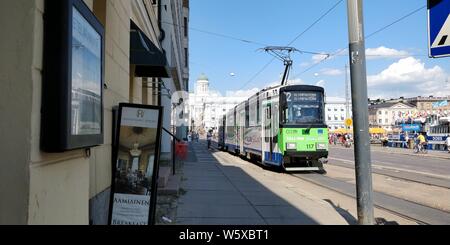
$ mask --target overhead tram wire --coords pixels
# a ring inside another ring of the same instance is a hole
[[[373,32],[365,37],[366,40],[379,33],[394,25],[407,18],[427,7],[427,5],[424,5],[419,8],[412,11],[398,19],[387,25]],[[314,64],[309,67],[293,77],[294,79],[316,67],[327,60],[336,56],[339,56],[339,54],[349,49],[347,48],[342,48],[344,49],[340,49],[336,52]],[[423,56],[421,55],[414,55],[417,56]]]
[[[323,14],[315,21],[302,32],[298,35],[287,45],[285,46],[289,46],[291,45],[301,37],[324,18],[325,17],[330,13],[340,4],[345,0],[339,0],[329,9]],[[274,57],[260,70],[248,81],[238,90],[240,90],[244,89],[246,87],[257,77],[277,58]],[[320,54],[318,53],[309,53],[312,54]],[[307,52],[302,52],[305,53]]]
[[[267,44],[242,38],[220,33],[212,32],[212,31],[197,29],[199,28],[188,27],[188,29],[202,33],[210,35],[219,37],[233,40],[241,42],[248,44],[253,44],[261,47],[270,46]],[[162,21],[162,23],[175,26],[180,26],[180,25],[173,23]]]

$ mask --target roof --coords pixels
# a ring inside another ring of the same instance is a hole
[[[409,103],[403,102],[397,102],[393,103],[384,103],[371,105],[370,104],[369,109],[377,109],[390,108],[396,105],[401,104],[405,105],[409,107],[413,108],[416,106],[414,105]]]
[[[203,73],[202,73],[198,79],[198,81],[209,81],[208,77]]]

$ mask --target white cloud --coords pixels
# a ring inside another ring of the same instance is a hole
[[[303,62],[300,64],[300,68],[303,68],[308,66],[311,64],[308,62]]]
[[[257,88],[252,88],[254,89],[243,90],[231,91],[227,91],[226,93],[226,97],[244,97],[248,98],[252,96],[261,90]]]
[[[263,89],[257,88],[256,87],[251,89],[246,90],[228,91],[226,93],[226,97],[243,97],[248,98],[254,95],[258,92],[262,90]],[[290,80],[288,81],[288,85],[292,85],[305,84],[303,80],[299,79],[293,79],[295,80]],[[264,86],[264,88],[274,87],[280,85],[281,83],[281,81],[274,81],[276,82],[269,83]]]
[[[312,60],[313,64],[316,64],[328,58],[329,56],[330,55],[323,53],[325,54],[320,54],[314,55],[312,56]]]
[[[339,76],[344,74],[344,71],[339,69],[327,68],[326,69],[322,69],[320,72],[324,75],[331,76]]]
[[[369,96],[372,98],[392,98],[404,96],[406,97],[413,96],[427,96],[431,95],[438,96],[446,96],[450,95],[450,83],[446,82],[449,78],[449,74],[444,71],[440,66],[435,66],[431,68],[426,68],[425,63],[418,59],[411,57],[410,57],[399,60],[398,62],[392,64],[388,68],[376,75],[368,76]]]
[[[326,80],[325,82],[325,80],[321,80],[317,82],[316,85],[317,86],[321,87],[325,87]]]
[[[305,84],[305,82],[301,79],[296,79],[292,80],[288,80],[287,84],[290,85],[296,85]]]
[[[374,48],[370,48],[366,49],[366,53],[367,59],[371,60],[378,59],[382,59],[397,58],[406,57],[410,55],[407,51],[402,51],[381,46],[382,47]]]

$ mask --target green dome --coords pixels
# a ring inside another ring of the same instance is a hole
[[[209,81],[208,77],[204,74],[202,73],[198,79],[200,82],[200,80]]]

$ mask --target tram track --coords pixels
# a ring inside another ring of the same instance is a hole
[[[379,209],[409,220],[421,225],[446,225],[450,224],[450,213],[446,212],[442,210],[408,200],[403,199],[379,192],[374,192],[374,207]],[[340,194],[351,198],[356,199],[356,190],[355,185],[339,180],[317,174],[291,174],[291,176],[316,185]]]
[[[432,207],[419,203],[380,192],[374,191],[374,206],[378,209],[421,225],[450,225],[450,213],[440,209]],[[310,172],[311,173],[286,173],[296,178],[340,194],[349,198],[356,199],[356,185],[344,181]],[[405,181],[409,181],[426,185],[449,189],[445,184],[438,184],[428,183],[421,181],[413,180],[409,177],[404,177],[402,178],[393,174],[379,174],[377,169],[374,173],[392,178],[401,179]],[[226,160],[222,154],[220,158],[226,161],[234,161],[230,159],[236,158],[242,159],[234,155],[226,154]],[[264,167],[257,163],[256,165],[267,171]],[[351,169],[351,167],[343,165],[344,168]],[[443,179],[439,179],[443,181],[448,181]],[[335,166],[334,164],[328,164]],[[428,176],[426,176],[432,178],[434,177]]]
[[[418,175],[414,175],[409,173],[402,172],[401,170],[394,170],[399,172],[388,173],[388,171],[394,171],[382,166],[375,166],[372,168],[372,172],[378,175],[397,179],[410,182],[421,184],[429,186],[442,188],[446,189],[450,189],[450,180],[435,177],[424,174],[418,178]],[[333,162],[334,163],[328,163],[328,165],[339,167],[352,170],[356,168],[349,166],[349,164]],[[428,179],[428,182],[420,180],[418,180],[419,178],[424,179]]]

